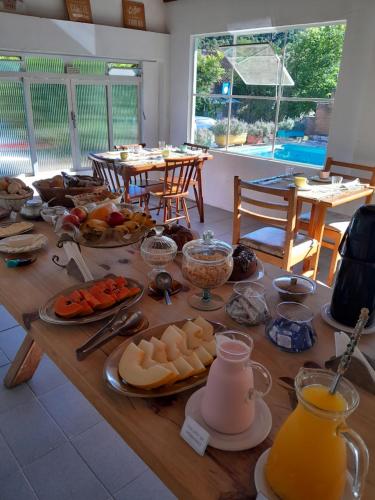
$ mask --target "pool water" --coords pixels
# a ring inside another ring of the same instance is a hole
[[[265,158],[272,158],[284,161],[296,162],[320,166],[324,165],[327,151],[326,145],[298,144],[293,143],[289,144],[276,145],[275,148],[274,155],[272,152],[271,146],[243,146],[232,148],[229,150],[240,154]]]

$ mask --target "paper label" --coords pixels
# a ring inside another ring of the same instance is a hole
[[[182,427],[180,435],[199,455],[203,456],[207,447],[209,439],[209,433],[192,418],[189,416],[187,416]]]

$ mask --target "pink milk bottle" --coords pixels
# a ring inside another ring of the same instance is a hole
[[[271,376],[268,370],[262,365],[250,360],[253,344],[251,337],[244,333],[233,331],[228,331],[216,334],[216,341],[217,357],[211,366],[205,390],[201,402],[201,414],[208,425],[217,431],[229,434],[238,434],[249,428],[255,418],[254,403],[254,398],[266,396],[271,387]],[[265,389],[262,393],[254,389],[254,369],[261,374],[265,385]]]

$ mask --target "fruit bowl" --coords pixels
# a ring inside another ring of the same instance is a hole
[[[145,234],[147,230],[153,227],[155,223],[147,213],[143,212],[136,212],[128,208],[110,202],[105,204],[92,204],[89,206],[75,207],[71,209],[69,214],[58,218],[55,228],[55,231],[60,234],[64,232],[70,234],[76,242],[85,246],[104,248],[109,248],[129,245],[135,243]]]

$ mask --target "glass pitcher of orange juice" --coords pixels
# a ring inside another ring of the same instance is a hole
[[[347,479],[347,466],[346,445],[353,452],[355,468],[355,472],[352,485],[353,498],[360,498],[368,468],[368,450],[361,437],[346,425],[345,420],[359,405],[359,396],[353,385],[345,379],[341,380],[336,393],[332,395],[329,390],[335,374],[324,370],[302,368],[295,379],[295,387],[298,400],[298,405],[279,430],[269,454],[265,469],[266,480],[275,494],[283,500],[341,500],[344,492]]]

